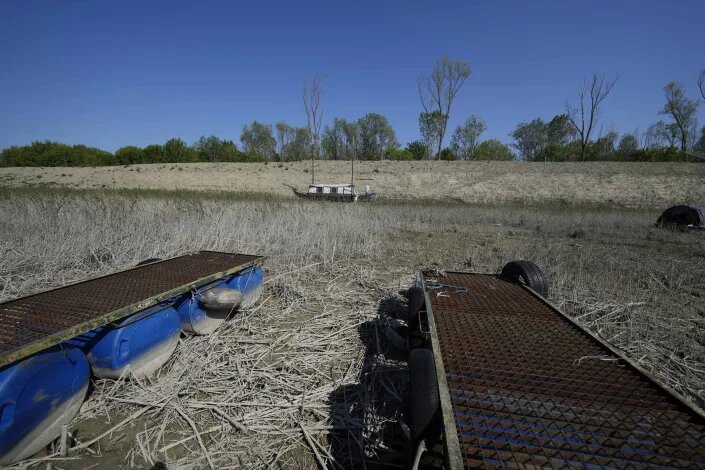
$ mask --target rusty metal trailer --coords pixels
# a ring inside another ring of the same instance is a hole
[[[24,358],[82,333],[117,320],[208,283],[245,269],[261,262],[263,258],[258,256],[209,251],[200,251],[194,253],[154,262],[108,275],[50,290],[0,304],[0,367]]]
[[[432,351],[441,435],[442,466],[450,469],[477,468],[705,468],[705,414],[697,406],[674,391],[658,383],[647,371],[593,334],[583,328],[516,277],[460,272],[426,272],[420,274],[419,301],[414,305],[410,289],[410,326],[415,322],[423,340],[414,347]]]

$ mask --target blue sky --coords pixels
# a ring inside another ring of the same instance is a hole
[[[370,111],[387,115],[402,143],[417,139],[420,107],[415,77],[429,72],[435,61],[443,56],[470,61],[472,74],[459,94],[451,116],[451,129],[472,113],[485,119],[489,128],[484,137],[510,142],[508,134],[518,122],[540,117],[547,119],[563,111],[566,99],[573,100],[583,80],[594,71],[621,78],[605,104],[600,121],[603,130],[642,131],[657,119],[663,103],[663,86],[672,79],[684,83],[692,99],[697,97],[697,72],[705,67],[705,1],[493,1],[229,2],[33,1],[5,0],[0,3],[0,148],[47,139],[97,146],[111,150],[127,144],[146,145],[179,136],[191,144],[200,136],[213,134],[238,141],[242,125],[255,120],[272,124],[281,119],[300,126],[306,122],[300,94],[302,82],[318,74],[324,78],[324,119],[327,124],[334,117],[356,118]],[[705,125],[705,104],[698,110],[700,123]]]

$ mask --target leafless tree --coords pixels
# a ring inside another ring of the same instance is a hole
[[[578,106],[574,106],[566,102],[566,112],[572,124],[576,130],[580,138],[580,142],[581,146],[580,155],[581,160],[584,160],[587,147],[589,143],[591,134],[595,126],[600,109],[602,103],[612,90],[618,78],[607,80],[602,76],[597,73],[593,73],[591,79],[586,79],[578,95],[579,101]]]
[[[705,99],[705,70],[701,70],[698,80],[698,86],[702,97]]]
[[[280,163],[283,163],[285,155],[284,156],[285,152],[293,137],[294,132],[294,128],[282,121],[278,121],[275,125],[278,150],[280,158]]]
[[[310,136],[311,142],[310,146],[312,163],[312,185],[315,181],[315,170],[314,163],[315,159],[318,155],[318,144],[320,137],[320,133],[322,121],[322,110],[321,106],[322,90],[322,81],[320,77],[316,75],[310,83],[304,82],[302,89],[302,96],[307,117],[307,128]]]
[[[437,113],[442,117],[437,138],[437,155],[440,155],[450,113],[453,101],[462,86],[471,73],[469,63],[462,61],[454,61],[444,56],[435,65],[429,77],[419,77],[417,82],[420,100],[426,116],[431,116]]]
[[[660,114],[671,116],[679,137],[680,143],[681,158],[685,159],[688,149],[695,134],[696,118],[696,114],[699,103],[695,100],[689,99],[685,94],[685,90],[683,85],[676,82],[670,82],[664,88],[666,98],[666,102]]]

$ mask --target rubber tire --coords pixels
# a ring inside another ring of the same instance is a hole
[[[143,266],[144,265],[159,261],[163,261],[162,260],[161,258],[149,258],[142,261],[135,265],[135,267]]]
[[[437,434],[440,430],[440,404],[435,364],[432,351],[427,349],[414,349],[409,354],[408,364],[410,373],[411,410],[410,428],[412,442],[416,442],[428,434]]]
[[[408,309],[407,322],[410,334],[412,334],[419,331],[419,312],[425,304],[424,290],[419,287],[410,287],[407,294],[408,300]]]
[[[548,285],[544,275],[539,267],[533,262],[525,260],[516,260],[506,264],[501,271],[500,278],[513,283],[524,284],[536,292],[544,298],[548,296]]]

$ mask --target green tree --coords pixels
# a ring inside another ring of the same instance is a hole
[[[145,162],[152,163],[159,163],[165,161],[164,150],[162,146],[157,144],[152,144],[145,147],[143,151],[144,155]]]
[[[575,130],[567,114],[555,115],[547,125],[547,143],[564,145],[568,143],[575,134]]]
[[[699,102],[690,99],[686,97],[683,85],[675,82],[670,82],[663,88],[666,96],[666,102],[659,114],[669,115],[673,120],[677,130],[680,142],[680,149],[682,157],[684,159],[688,149],[688,143],[692,136],[692,129],[695,125],[695,116]]]
[[[632,134],[624,134],[620,140],[618,146],[618,150],[617,150],[621,160],[627,160],[638,150],[639,146],[638,140],[636,136]]]
[[[458,160],[457,156],[453,150],[447,147],[443,149],[439,155],[439,160],[450,161],[454,161]]]
[[[479,116],[471,115],[464,123],[456,128],[452,136],[450,146],[454,153],[460,157],[468,160],[473,158],[473,153],[479,142],[479,137],[487,128],[486,123]]]
[[[253,121],[250,126],[243,126],[242,134],[240,139],[245,153],[257,155],[261,156],[269,160],[275,155],[276,145],[276,141],[272,132],[272,126]]]
[[[395,132],[386,117],[377,113],[369,113],[358,120],[358,124],[360,132],[359,153],[362,158],[380,160],[387,154],[398,147]]]
[[[198,161],[198,156],[196,151],[190,147],[182,140],[178,138],[172,138],[165,143],[163,147],[164,162],[175,163],[179,163],[194,162]]]
[[[537,155],[541,152],[548,142],[548,127],[542,119],[538,118],[528,123],[523,122],[518,124],[514,131],[509,134],[515,141],[513,145],[519,152],[520,157],[527,161],[536,161]]]
[[[239,160],[239,152],[236,145],[233,141],[226,140],[222,140],[212,134],[210,137],[202,136],[194,145],[194,150],[198,153],[199,161],[212,162],[232,162]]]
[[[615,146],[617,142],[618,135],[615,131],[611,131],[591,143],[587,150],[587,159],[595,161],[608,160],[612,159],[615,155],[616,151]]]
[[[295,129],[291,126],[285,122],[280,121],[275,124],[277,147],[277,152],[280,156],[280,160],[282,164],[285,159],[285,154],[284,150],[287,145],[293,140],[295,133]]]
[[[145,157],[143,149],[135,146],[126,146],[118,149],[115,153],[116,164],[117,163],[121,165],[126,165],[143,163],[145,161]]]
[[[310,157],[310,152],[311,138],[307,128],[300,127],[298,128],[292,128],[291,132],[293,136],[290,141],[283,147],[282,152],[286,161],[294,160],[301,160]]]
[[[496,139],[482,141],[475,149],[475,160],[503,160],[510,161],[514,159],[514,156],[510,148]]]
[[[431,146],[438,150],[435,154],[439,155],[443,147],[443,142],[453,102],[459,91],[471,72],[469,62],[459,61],[453,61],[446,56],[437,61],[429,77],[420,77],[417,82],[420,99],[424,114],[431,115],[436,112],[442,117],[437,122],[440,126],[436,135],[438,140]]]
[[[413,160],[421,160],[425,159],[430,152],[428,148],[424,142],[420,141],[413,141],[408,143],[406,148],[413,156]]]
[[[334,160],[344,159],[346,152],[346,133],[345,133],[347,122],[345,119],[341,119],[334,117],[332,125],[324,128],[321,139],[321,145],[324,155],[328,158]]]
[[[433,157],[438,158],[440,154],[431,155],[432,150],[442,137],[444,129],[447,124],[447,117],[437,110],[432,112],[422,112],[419,116],[419,130],[426,148],[429,150],[427,157],[430,159]]]

